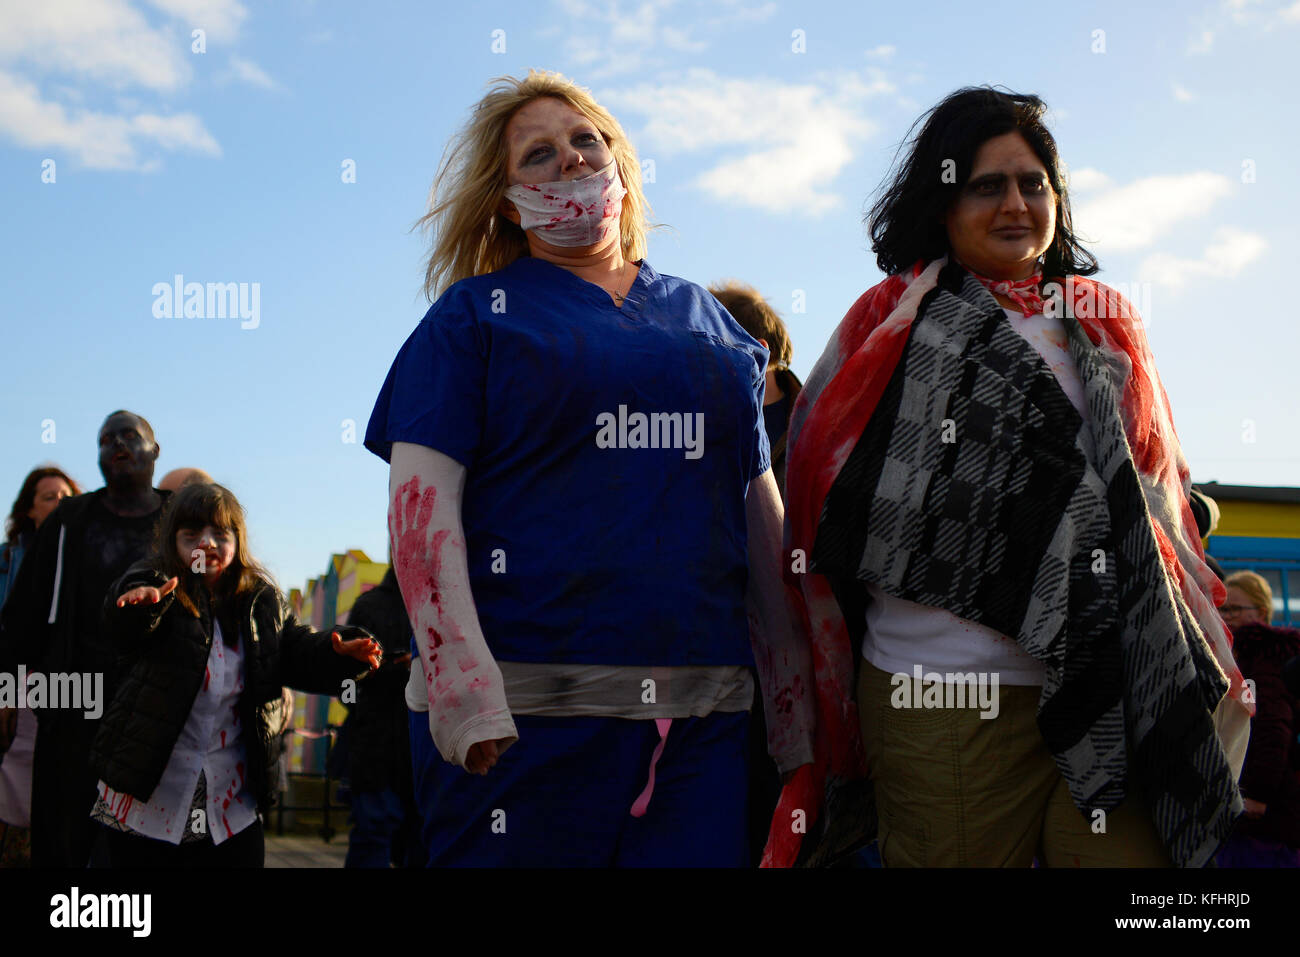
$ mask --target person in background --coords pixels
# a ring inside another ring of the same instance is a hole
[[[98,433],[99,467],[106,484],[101,490],[63,500],[44,522],[21,566],[12,597],[0,612],[0,671],[14,672],[20,662],[33,672],[100,675],[103,699],[112,700],[115,652],[103,634],[101,616],[108,587],[149,550],[154,526],[169,493],[151,487],[160,447],[147,419],[122,409],[108,415]],[[87,763],[98,720],[81,709],[45,709],[39,714],[33,778],[31,841],[33,867],[84,867],[90,858],[95,832],[88,815],[95,799],[95,778]]]
[[[36,734],[36,717],[30,708],[0,710],[0,779],[0,867],[24,867],[30,865],[30,822],[33,760]],[[67,474],[57,467],[47,466],[35,469],[25,478],[5,524],[5,541],[0,550],[0,604],[1,608],[15,580],[24,553],[40,526],[63,498],[80,494],[82,490]]]
[[[91,818],[101,826],[111,867],[182,868],[263,867],[264,841],[259,815],[269,813],[276,776],[278,717],[283,685],[332,696],[379,665],[379,645],[362,629],[349,625],[321,635],[296,620],[266,570],[250,555],[244,511],[230,490],[214,484],[187,484],[175,493],[159,522],[150,552],[111,586],[104,608],[105,630],[120,657],[121,680],[94,738],[89,762],[99,780]]]
[[[172,492],[176,491],[184,485],[197,483],[202,484],[210,484],[214,481],[206,471],[195,467],[182,467],[168,472],[158,484],[160,490]]]
[[[710,286],[709,290],[745,330],[770,352],[765,378],[764,422],[771,449],[772,470],[784,502],[786,446],[789,421],[803,384],[789,367],[794,353],[786,326],[778,313],[752,286],[733,280],[727,280]]]
[[[352,816],[345,867],[424,866],[419,841],[419,814],[413,798],[408,711],[404,692],[410,675],[412,631],[394,569],[390,566],[379,584],[356,598],[346,621],[371,633],[382,645],[384,664],[359,685],[342,733],[347,735],[347,768]]]
[[[726,280],[710,285],[709,290],[741,327],[768,350],[763,408],[764,424],[771,451],[772,472],[781,495],[784,500],[786,439],[789,419],[802,384],[788,367],[792,357],[792,347],[786,327],[779,315],[754,287],[735,280]],[[751,861],[754,866],[759,865],[781,789],[781,776],[767,749],[767,723],[758,684],[751,709],[748,830]]]
[[[1251,726],[1251,736],[1240,783],[1246,812],[1216,858],[1221,867],[1300,867],[1300,699],[1285,686],[1282,666],[1300,654],[1300,630],[1269,625],[1274,610],[1271,589],[1264,577],[1252,571],[1237,571],[1226,578],[1227,599],[1219,610],[1233,635],[1236,660],[1245,679],[1254,683],[1256,710]]]
[[[745,866],[746,763],[753,666],[766,676],[771,660],[804,653],[780,588],[779,500],[760,408],[767,354],[701,286],[656,272],[646,259],[645,203],[635,151],[615,118],[567,77],[533,71],[526,79],[501,78],[478,105],[436,179],[427,219],[436,232],[425,280],[434,305],[401,349],[376,401],[364,444],[390,463],[389,516],[393,558],[421,661],[412,665],[413,700],[429,710],[412,718],[414,774],[430,866]],[[812,759],[791,734],[769,744],[783,772]],[[811,735],[811,710],[795,700],[781,702],[788,719]]]

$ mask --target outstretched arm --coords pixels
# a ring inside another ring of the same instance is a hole
[[[413,629],[425,675],[431,734],[442,757],[473,772],[484,773],[496,762],[497,755],[517,739],[517,732],[507,706],[502,676],[483,635],[471,592],[461,511],[466,469],[452,458],[427,447],[397,441],[391,451],[389,526],[395,571]]]
[[[814,709],[813,705],[811,649],[788,604],[782,574],[782,539],[783,507],[770,469],[751,482],[745,499],[749,560],[749,578],[746,602],[752,642],[767,721],[769,751],[783,774],[813,760]]]

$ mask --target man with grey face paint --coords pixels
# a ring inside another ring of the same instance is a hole
[[[115,655],[100,624],[107,588],[149,551],[154,526],[168,493],[152,487],[154,469],[160,450],[149,422],[134,413],[118,409],[107,417],[98,433],[99,467],[106,483],[103,489],[64,500],[41,526],[0,616],[0,672],[15,673],[20,663],[30,671],[96,676],[89,686],[100,689],[100,701],[82,702],[79,708],[47,707],[39,711],[34,768],[31,832],[33,867],[84,867],[90,857],[94,829],[89,815],[96,795],[96,777],[88,768],[88,757],[97,722],[113,692]],[[0,739],[0,752],[9,744]]]

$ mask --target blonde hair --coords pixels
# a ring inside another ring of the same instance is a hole
[[[737,322],[755,339],[764,339],[769,345],[769,365],[779,369],[787,368],[792,358],[792,346],[784,323],[776,311],[753,286],[732,279],[709,285],[709,292],[717,298]]]
[[[1262,614],[1266,623],[1272,619],[1273,609],[1273,601],[1271,588],[1266,580],[1256,572],[1243,570],[1227,576],[1224,583],[1226,587],[1235,587],[1245,593],[1252,603]]]
[[[620,226],[623,257],[631,262],[645,258],[648,205],[642,190],[640,166],[636,153],[618,121],[594,100],[590,92],[559,73],[531,70],[523,80],[504,75],[493,80],[488,92],[476,105],[468,121],[448,144],[429,194],[428,212],[415,224],[431,233],[431,248],[426,267],[424,290],[430,301],[455,282],[501,269],[529,253],[524,230],[503,216],[499,208],[507,188],[508,152],[505,135],[506,126],[519,109],[539,97],[555,97],[587,117],[601,134],[613,156],[627,194],[622,203]]]

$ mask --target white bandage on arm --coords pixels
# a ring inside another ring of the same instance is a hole
[[[429,728],[436,746],[446,760],[464,767],[469,748],[477,742],[502,738],[501,752],[518,738],[507,704],[501,672],[490,652],[481,629],[470,586],[461,511],[466,468],[448,456],[424,446],[398,442],[392,446],[390,477],[389,526],[394,568],[411,622],[423,672],[429,709]]]

